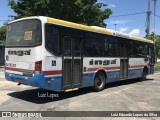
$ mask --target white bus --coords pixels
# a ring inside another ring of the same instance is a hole
[[[68,91],[77,90],[84,87],[93,86],[97,92],[103,89],[106,83],[108,83],[127,79],[140,78],[145,78],[149,74],[154,74],[154,47],[153,42],[149,40],[128,35],[97,27],[87,26],[65,21],[47,17],[39,16],[35,17],[29,17],[20,19],[13,21],[8,24],[6,41],[5,48],[5,78],[10,81],[17,82],[19,85],[22,84],[38,87],[45,89],[56,91]]]

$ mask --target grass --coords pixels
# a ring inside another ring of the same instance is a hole
[[[0,40],[0,44],[4,44],[6,42],[4,40]]]
[[[160,62],[156,62],[158,63],[155,63],[155,66],[160,66]]]

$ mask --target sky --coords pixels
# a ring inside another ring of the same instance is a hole
[[[135,13],[147,12],[148,6],[148,0],[99,0],[99,2],[107,3],[111,9],[113,13],[110,17],[109,19],[105,20],[105,23],[107,23],[107,28],[110,29],[115,30],[115,25],[113,24],[117,24],[116,26],[116,30],[120,32],[122,32],[140,37],[144,37],[146,35],[145,31],[146,27],[146,13],[131,16],[127,16],[115,17],[113,16],[125,15]],[[160,34],[160,17],[156,17],[156,34]],[[153,32],[154,30],[154,15],[151,15],[150,30],[150,32]],[[156,10],[156,14],[160,16],[160,0],[157,0]],[[151,6],[150,4],[151,10],[154,14],[154,4],[153,0],[150,0]]]
[[[116,26],[116,30],[120,32],[126,33],[132,35],[140,37],[144,37],[146,33],[145,34],[146,24],[146,13],[128,16],[113,17],[115,16],[131,14],[145,12],[147,12],[148,2],[148,0],[98,0],[98,2],[100,2],[107,3],[109,8],[111,9],[113,13],[112,14],[109,19],[106,19],[105,22],[107,25],[107,29],[110,29],[115,30],[115,24],[117,24]],[[0,0],[0,26],[2,26],[5,20],[10,20],[12,19],[8,16],[12,15],[15,16],[16,14],[8,5],[8,0]],[[160,17],[156,17],[156,34],[159,34],[160,36]],[[155,16],[151,15],[150,31],[153,32],[154,30],[154,17]],[[160,0],[157,0],[156,14],[160,16]],[[151,11],[154,12],[154,4],[153,0],[151,0]]]
[[[8,0],[0,0],[0,25],[1,27],[6,20],[10,20],[12,19],[8,16],[12,15],[15,16],[16,14],[8,5]]]

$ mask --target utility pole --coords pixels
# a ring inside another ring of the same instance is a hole
[[[154,2],[154,46],[156,42],[156,1],[158,0],[153,0]]]
[[[116,28],[117,24],[113,24],[115,25],[115,30],[116,32]]]
[[[150,17],[151,13],[150,8],[150,0],[148,0],[148,5],[147,18],[147,23],[146,34],[147,38],[149,38],[150,28]]]
[[[155,47],[156,41],[156,4],[157,0],[154,0],[154,39],[153,43],[154,41],[154,45]],[[154,46],[155,57],[155,60],[157,64],[157,57],[156,53],[156,49]]]

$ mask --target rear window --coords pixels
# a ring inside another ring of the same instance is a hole
[[[13,23],[9,24],[7,28],[6,47],[7,46],[33,46],[41,44],[42,40],[41,24],[40,20],[33,19],[35,20],[26,20],[20,21]]]

